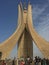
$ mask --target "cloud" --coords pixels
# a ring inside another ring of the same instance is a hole
[[[37,5],[33,5],[33,11],[32,9],[33,13],[33,19],[34,27],[37,33],[46,40],[49,41],[49,4],[46,3],[46,5],[43,4],[42,6],[42,3],[40,8],[38,4]],[[36,46],[35,43],[33,49],[34,47],[34,56],[39,55],[37,56],[43,57],[43,56],[39,50]],[[37,51],[37,52],[36,53],[36,51]]]
[[[47,29],[49,27],[49,12],[48,13],[46,9],[48,9],[49,8],[48,5],[45,5],[45,6],[40,8],[38,6],[35,6],[33,7],[33,23],[34,23],[34,26],[36,30],[39,31],[44,29]],[[49,10],[48,10],[49,11]]]
[[[47,0],[48,1],[49,3],[49,0]]]
[[[45,12],[45,8],[47,7],[41,8],[37,7],[39,6],[34,6],[33,9],[33,19],[37,19],[39,16],[40,15],[41,15],[44,10]]]

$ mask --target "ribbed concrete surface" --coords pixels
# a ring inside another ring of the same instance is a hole
[[[25,57],[29,56],[33,58],[33,46],[32,39],[28,31],[25,29],[18,42],[18,58],[22,57],[27,58]]]

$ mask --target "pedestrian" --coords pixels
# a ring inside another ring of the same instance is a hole
[[[5,61],[3,59],[2,65],[6,65]]]
[[[15,65],[15,61],[13,59],[12,64],[13,65]]]

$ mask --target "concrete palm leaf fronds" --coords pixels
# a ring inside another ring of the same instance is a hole
[[[30,4],[28,4],[28,8],[26,9],[25,7],[24,10],[21,3],[19,6],[18,4],[18,11],[19,9],[18,16],[18,27],[14,33],[11,35],[13,36],[11,36],[6,40],[0,44],[0,50],[2,53],[2,59],[4,59],[8,56],[11,51],[15,46],[18,41],[18,57],[20,58],[22,56],[26,57],[28,55],[31,57],[33,57],[33,48],[32,41],[36,42],[35,43],[44,55],[46,57],[44,58],[49,58],[49,42],[48,42],[38,35],[35,30],[33,26],[32,25],[32,8]]]

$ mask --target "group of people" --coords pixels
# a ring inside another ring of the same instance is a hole
[[[49,65],[49,59],[44,59],[46,58],[41,59],[41,58],[36,56],[34,60],[34,65]]]
[[[30,59],[29,55],[28,57],[24,59],[24,58],[18,61],[18,65],[31,65],[32,61],[33,61],[31,57]]]
[[[11,59],[0,60],[0,65],[16,65],[15,62],[15,57],[12,61]]]
[[[0,65],[7,65],[5,61],[6,60],[2,60],[1,62],[0,60]]]
[[[49,59],[45,59],[45,58],[41,60],[41,65],[49,65]]]
[[[28,56],[27,58],[22,58],[18,59],[18,60],[18,64],[17,63],[17,62],[14,61],[17,61],[17,60],[14,59],[10,62],[13,64],[6,64],[9,63],[5,60],[2,60],[2,61],[1,65],[42,65],[49,65],[49,59],[44,59],[46,58],[41,59],[38,55],[38,57],[36,56],[34,60]],[[34,64],[31,63],[34,62]]]

